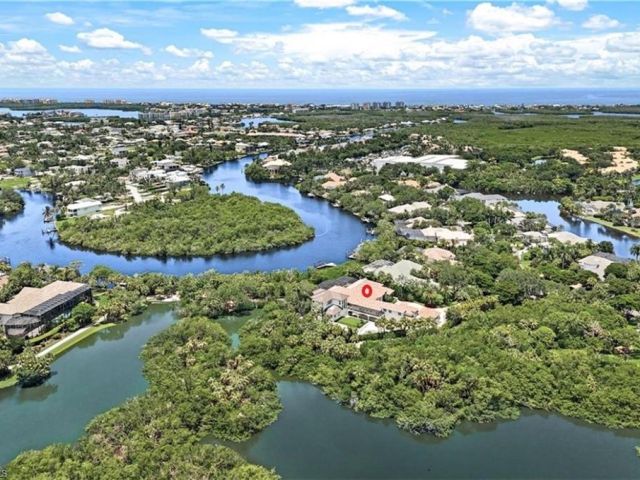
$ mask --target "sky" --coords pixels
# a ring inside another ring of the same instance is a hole
[[[362,0],[249,0],[130,2],[75,1],[41,1],[0,2],[0,88],[37,87],[298,88],[475,88],[498,87],[640,87],[640,1],[557,0],[514,1]]]

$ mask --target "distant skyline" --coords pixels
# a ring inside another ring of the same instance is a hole
[[[139,88],[474,88],[503,87],[640,87],[640,6],[633,1],[547,0],[513,2],[444,1],[308,0],[233,0],[229,1],[101,2],[0,2],[0,97],[4,88],[28,87]]]

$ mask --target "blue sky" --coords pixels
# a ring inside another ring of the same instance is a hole
[[[263,87],[310,87],[447,88],[531,86],[538,87],[640,87],[640,5],[633,1],[555,0],[500,2],[417,0],[400,1],[356,0],[242,0],[201,2],[176,0],[161,2],[54,2],[42,1],[0,2],[0,87]]]

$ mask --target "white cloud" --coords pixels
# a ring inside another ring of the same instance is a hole
[[[211,69],[209,59],[205,58],[200,58],[193,63],[189,68],[189,72],[198,75],[205,75],[211,73]]]
[[[528,6],[515,3],[504,7],[495,6],[491,3],[485,2],[478,5],[472,10],[467,13],[467,22],[469,26],[477,30],[493,34],[504,34],[535,31],[548,28],[555,24],[556,20],[554,12],[545,6],[539,5]]]
[[[352,5],[357,2],[354,0],[294,0],[295,4],[301,7],[310,8],[340,8]]]
[[[558,4],[559,6],[568,10],[577,11],[581,11],[585,9],[588,5],[588,0],[546,0],[551,4]]]
[[[29,55],[46,53],[47,49],[41,44],[37,41],[32,39],[26,38],[22,38],[16,41],[9,42],[9,51],[14,54],[24,54]]]
[[[227,44],[232,43],[233,40],[238,36],[238,32],[231,30],[227,29],[205,28],[201,28],[200,31],[202,35],[208,38],[216,41],[220,43]]]
[[[184,48],[180,48],[172,44],[167,46],[164,50],[168,53],[181,58],[189,58],[196,57],[209,58],[213,58],[213,53],[209,51],[205,51],[197,49]]]
[[[81,51],[79,47],[75,45],[72,46],[62,45],[63,44],[59,45],[59,49],[63,52],[68,53],[81,53]]]
[[[347,14],[354,16],[362,16],[374,18],[387,18],[400,21],[401,20],[406,20],[406,15],[399,11],[384,5],[371,6],[367,5],[359,6],[353,5],[346,8]]]
[[[378,26],[356,23],[323,23],[306,25],[297,31],[278,33],[259,33],[240,36],[232,41],[239,52],[269,53],[273,55],[295,56],[300,62],[321,62],[337,60],[345,61],[356,58],[361,59],[401,58],[405,56],[421,55],[428,49],[424,41],[436,35],[433,31],[389,29]]]
[[[592,16],[581,25],[585,28],[593,30],[603,30],[614,29],[620,27],[621,23],[617,20],[611,18],[606,15],[602,14],[598,14]]]
[[[61,12],[53,12],[51,13],[46,13],[45,16],[48,20],[56,24],[63,25],[67,26],[75,24],[74,19],[69,16]]]
[[[614,52],[620,52],[640,54],[640,32],[628,32],[630,33],[612,34],[608,37],[606,45],[607,50]]]
[[[151,53],[150,49],[139,43],[133,42],[125,39],[125,37],[119,33],[107,28],[100,28],[90,32],[84,32],[78,33],[77,38],[88,46],[97,49],[138,49],[147,54]]]

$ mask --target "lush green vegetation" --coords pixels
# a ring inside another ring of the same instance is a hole
[[[291,210],[278,204],[264,203],[255,198],[235,193],[228,195],[209,195],[206,191],[198,190],[180,195],[178,203],[164,203],[160,201],[152,201],[133,207],[128,215],[102,220],[91,220],[87,218],[69,219],[57,222],[61,240],[69,244],[98,250],[136,255],[177,256],[204,256],[264,250],[302,243],[313,236],[313,229],[304,225],[300,218]]]
[[[0,189],[22,189],[27,187],[30,183],[30,179],[26,177],[14,177],[10,178],[6,178],[0,179]]]
[[[640,426],[636,400],[640,390],[640,365],[634,360],[611,354],[622,344],[635,351],[640,345],[638,334],[612,307],[554,296],[545,300],[498,308],[488,312],[476,311],[461,324],[441,331],[431,330],[401,338],[367,341],[360,348],[355,343],[359,340],[351,333],[312,316],[303,316],[275,306],[265,308],[265,321],[245,327],[240,351],[281,375],[305,379],[321,386],[328,395],[357,410],[379,417],[394,417],[401,427],[417,433],[429,432],[444,437],[462,420],[486,422],[501,418],[516,418],[521,407],[551,410],[613,427]]]
[[[20,195],[20,194],[13,190],[6,188],[0,188],[0,218],[11,216],[21,212],[24,207],[24,201]]]
[[[152,340],[144,350],[145,373],[150,385],[148,392],[100,416],[91,422],[84,437],[75,445],[53,445],[43,450],[23,453],[8,466],[9,478],[24,479],[49,479],[54,471],[57,478],[145,479],[164,478],[174,479],[201,478],[268,479],[277,477],[263,468],[248,464],[228,448],[199,443],[207,434],[230,440],[245,439],[274,420],[280,408],[274,382],[268,372],[241,356],[233,354],[228,337],[219,325],[205,318],[184,319]]]

